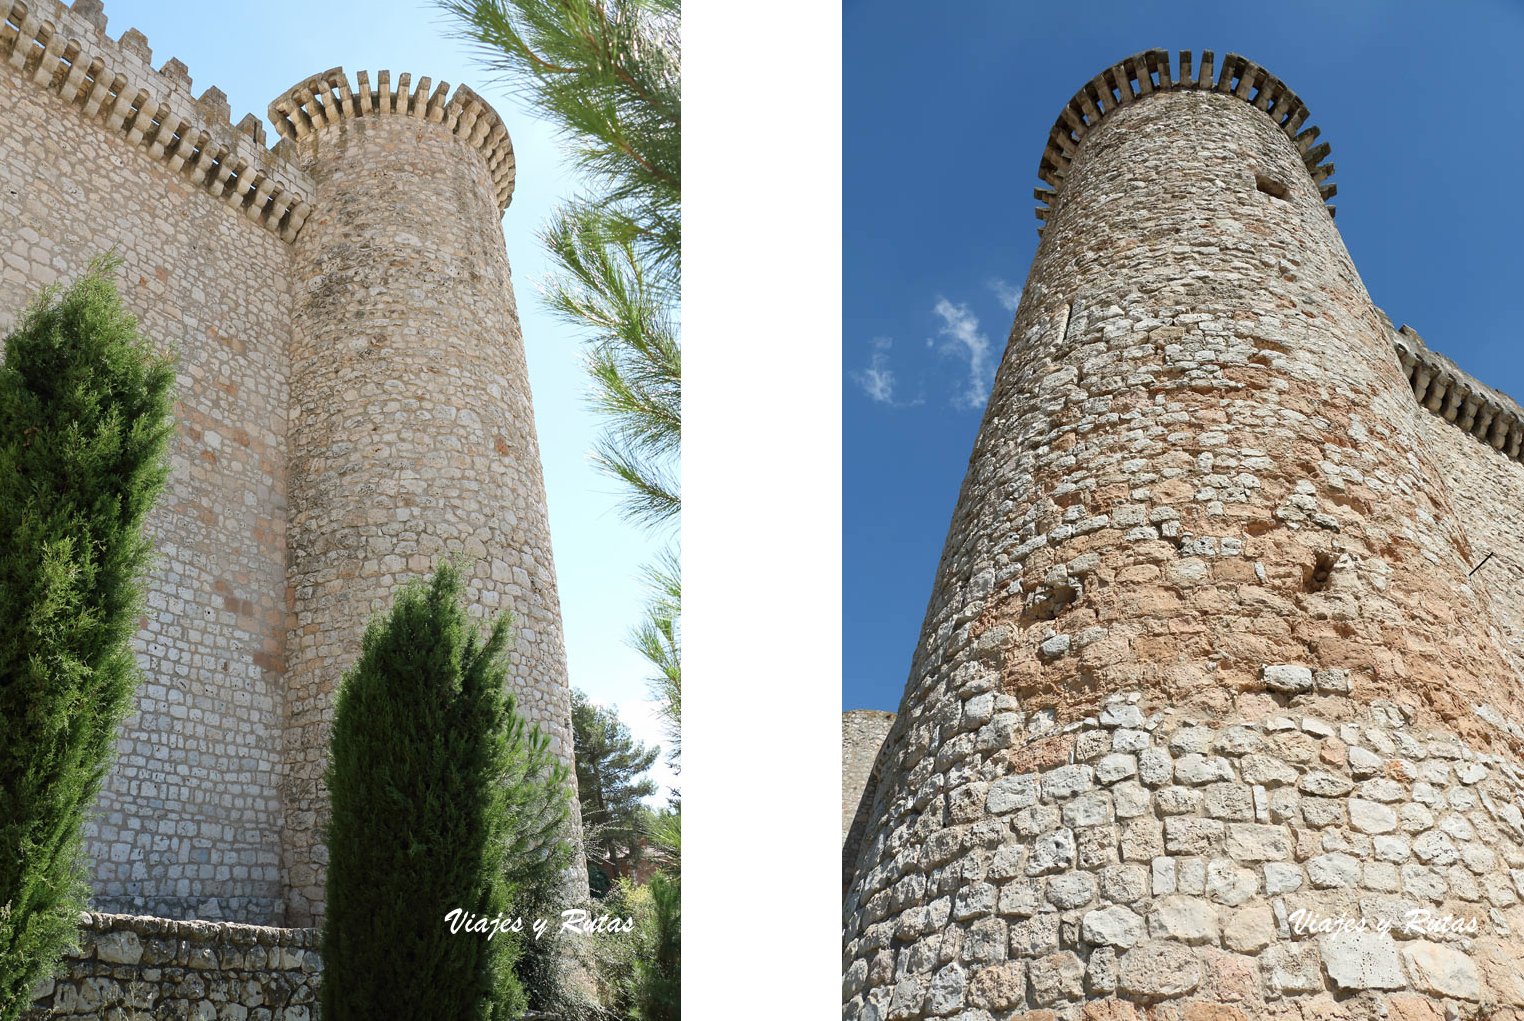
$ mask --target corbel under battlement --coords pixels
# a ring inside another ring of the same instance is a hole
[[[1104,70],[1079,90],[1062,110],[1053,127],[1036,175],[1048,187],[1035,189],[1039,235],[1062,187],[1072,160],[1083,138],[1112,110],[1142,100],[1157,92],[1192,90],[1230,94],[1261,110],[1296,146],[1325,203],[1336,194],[1337,185],[1326,180],[1336,171],[1333,162],[1324,162],[1331,146],[1317,142],[1320,131],[1315,127],[1302,128],[1309,114],[1304,102],[1280,80],[1255,63],[1237,54],[1228,54],[1217,71],[1213,50],[1203,51],[1198,65],[1190,51],[1179,51],[1177,67],[1172,70],[1169,53],[1160,48],[1133,55]],[[1336,207],[1327,205],[1331,217]]]
[[[1481,383],[1462,370],[1449,359],[1427,348],[1420,336],[1407,325],[1392,333],[1394,348],[1418,403],[1432,413],[1453,424],[1513,460],[1524,461],[1524,408],[1505,394]]]
[[[335,68],[308,78],[289,89],[269,105],[268,116],[282,138],[295,142],[340,121],[387,115],[409,116],[441,124],[480,153],[491,173],[499,211],[505,210],[511,200],[515,178],[515,160],[510,137],[497,112],[469,87],[459,85],[452,96],[448,82],[434,86],[429,77],[420,77],[415,86],[409,73],[401,73],[393,84],[390,70],[379,70],[374,87],[367,71],[359,71],[352,87],[344,68]]]
[[[0,73],[11,73],[54,93],[85,117],[141,148],[174,173],[192,182],[290,243],[294,240],[310,212],[314,189],[312,181],[279,151],[266,148],[263,124],[250,113],[234,127],[224,93],[213,87],[194,97],[189,73],[182,61],[170,59],[156,72],[147,39],[133,28],[114,41],[108,36],[101,0],[75,0],[72,9],[57,0],[0,0]]]

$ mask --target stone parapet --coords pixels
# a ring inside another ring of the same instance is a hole
[[[1302,127],[1308,116],[1307,106],[1282,81],[1252,61],[1232,52],[1223,59],[1220,72],[1214,75],[1214,52],[1204,49],[1193,74],[1193,53],[1187,49],[1179,52],[1178,70],[1172,73],[1168,50],[1156,49],[1138,53],[1101,72],[1077,92],[1061,112],[1051,131],[1036,175],[1049,187],[1035,190],[1040,235],[1065,181],[1082,140],[1112,111],[1158,93],[1182,90],[1205,90],[1231,95],[1259,109],[1294,145],[1322,199],[1329,200],[1337,193],[1337,184],[1324,182],[1336,172],[1333,162],[1324,162],[1331,150],[1329,143],[1318,143],[1319,127]],[[1330,217],[1336,208],[1328,205]]]
[[[85,913],[81,920],[81,947],[64,960],[58,974],[41,984],[33,1007],[24,1016],[25,1021],[72,1016],[105,1017],[126,1019],[171,1018],[226,1018],[241,1021],[307,1021],[316,1015],[316,999],[321,970],[318,930],[273,928],[229,923],[191,922],[132,915]]]
[[[1393,336],[1394,347],[1418,404],[1511,459],[1524,461],[1524,409],[1509,396],[1476,380],[1443,355],[1430,350],[1416,332],[1404,324]]]
[[[10,75],[57,94],[80,115],[147,151],[151,158],[289,242],[294,240],[311,210],[312,182],[278,153],[265,148],[263,125],[251,113],[233,126],[224,92],[213,87],[194,98],[188,69],[174,58],[155,71],[147,39],[133,28],[116,41],[105,34],[106,19],[97,1],[78,0],[72,10],[55,0],[0,1],[0,58]]]
[[[451,97],[449,83],[441,82],[431,90],[431,79],[425,75],[412,87],[410,73],[400,73],[394,88],[389,70],[379,70],[376,87],[371,86],[367,70],[358,72],[353,89],[342,67],[316,74],[293,86],[269,105],[268,116],[283,138],[297,141],[328,126],[353,119],[389,115],[411,116],[441,125],[479,152],[492,174],[493,189],[500,213],[510,204],[514,183],[515,161],[510,137],[497,112],[467,86],[459,86]]]

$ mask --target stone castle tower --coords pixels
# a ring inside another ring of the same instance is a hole
[[[510,676],[521,712],[543,729],[568,765],[572,750],[566,666],[540,462],[524,355],[500,222],[514,189],[514,150],[500,117],[473,91],[406,75],[323,72],[286,91],[269,106],[280,140],[272,149],[252,114],[234,126],[219,89],[193,94],[186,65],[172,59],[155,71],[147,41],[136,29],[111,39],[99,0],[0,0],[0,331],[41,286],[78,277],[93,256],[113,248],[123,257],[122,294],[149,338],[178,348],[180,373],[172,480],[151,525],[159,552],[139,649],[146,679],[89,832],[96,908],[109,911],[304,927],[322,917],[325,797],[321,782],[336,683],[355,658],[364,624],[402,582],[455,552],[469,558],[471,603],[484,612],[511,612],[515,624]]]
[[[1524,1018],[1524,729],[1519,728],[1524,659],[1524,414],[1514,401],[1472,379],[1374,307],[1334,226],[1328,150],[1301,100],[1275,76],[1246,59],[1150,50],[1101,71],[1059,113],[1040,164],[1041,238],[958,501],[902,703],[867,783],[845,905],[844,1016],[853,1019],[1355,1019]]]

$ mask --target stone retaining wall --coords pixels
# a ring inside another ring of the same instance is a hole
[[[317,1016],[316,998],[321,972],[318,930],[273,928],[238,924],[172,920],[143,916],[86,913],[82,918],[81,948],[63,962],[58,976],[45,982],[24,1021],[70,1016],[83,1016],[133,1021],[170,1018],[203,1021],[307,1021]]]

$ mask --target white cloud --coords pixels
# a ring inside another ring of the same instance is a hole
[[[878,403],[894,404],[895,373],[889,368],[889,350],[892,345],[892,338],[878,337],[872,341],[873,351],[869,364],[865,369],[851,371],[850,376],[863,390],[869,398]]]
[[[1002,279],[996,278],[988,281],[987,286],[996,296],[1002,306],[1008,311],[1014,313],[1018,307],[1022,292],[1021,288],[1011,284]]]
[[[954,406],[967,409],[981,409],[985,404],[993,379],[994,367],[991,360],[989,339],[980,331],[978,320],[965,304],[954,304],[943,298],[939,298],[933,310],[944,322],[938,334],[948,340],[943,349],[968,360],[968,377],[966,385],[954,398]]]

